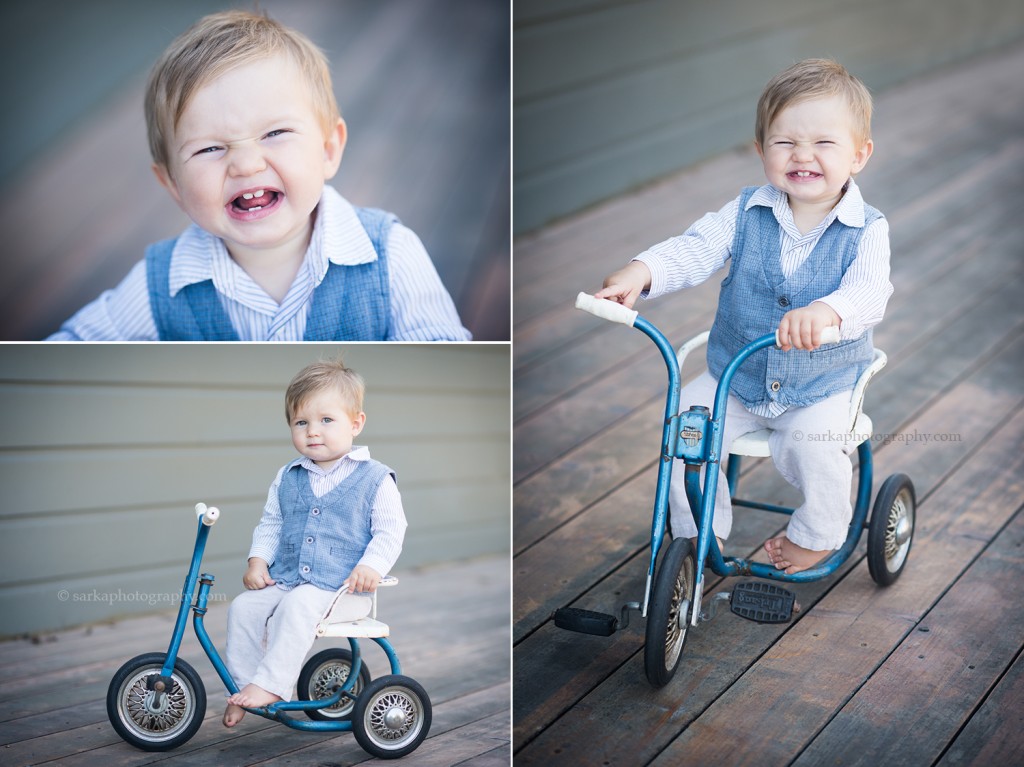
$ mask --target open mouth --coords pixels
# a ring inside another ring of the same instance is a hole
[[[258,214],[268,213],[275,208],[283,197],[283,193],[270,189],[256,189],[244,192],[231,200],[227,207],[229,211],[234,217],[249,220],[262,216]]]
[[[812,171],[806,171],[803,170],[799,171],[795,171],[787,173],[787,176],[792,179],[799,181],[805,181],[817,179],[822,177],[822,174]]]

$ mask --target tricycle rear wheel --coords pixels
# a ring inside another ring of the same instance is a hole
[[[321,699],[331,697],[334,693],[334,685],[344,685],[351,675],[353,660],[352,654],[349,650],[338,648],[331,648],[322,651],[311,657],[302,667],[297,686],[299,699],[304,701]],[[354,704],[352,699],[343,697],[341,701],[333,707],[306,711],[307,716],[314,720],[325,721],[346,720],[350,718]],[[359,676],[350,691],[354,698],[370,683],[371,677],[366,664],[361,662]]]
[[[870,575],[877,584],[887,586],[896,581],[905,566],[911,545],[915,525],[916,497],[912,481],[904,474],[895,474],[887,478],[878,493],[873,509],[868,532],[867,557]]]
[[[400,758],[414,751],[427,736],[431,725],[432,711],[430,700],[422,686],[411,678],[399,675],[387,675],[375,679],[366,686],[356,700],[352,717],[353,733],[360,746],[368,753],[380,759]]]
[[[652,686],[659,688],[667,684],[672,678],[678,666],[689,628],[692,606],[691,600],[695,583],[695,558],[692,546],[688,538],[676,538],[670,543],[655,576],[647,619],[644,657],[646,677]]]

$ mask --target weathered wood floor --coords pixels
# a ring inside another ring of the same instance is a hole
[[[207,719],[194,738],[174,751],[161,753],[142,752],[121,741],[108,722],[105,707],[106,687],[119,665],[143,652],[165,651],[175,616],[174,611],[0,644],[0,763],[11,766],[52,764],[115,767],[152,764],[179,765],[351,765],[374,761],[359,747],[351,733],[320,735],[296,731],[249,714],[232,732],[222,727],[223,688],[189,627],[181,654],[201,675],[208,695]],[[400,584],[381,595],[379,616],[392,627],[392,640],[406,674],[422,684],[431,698],[434,717],[429,737],[404,763],[440,767],[456,764],[490,767],[509,764],[509,579],[507,558],[490,558],[398,573]],[[220,652],[224,651],[226,604],[213,604],[206,624]],[[385,655],[371,645],[365,657],[374,677],[387,671]],[[347,645],[347,640],[320,640],[313,649]]]
[[[643,678],[643,620],[606,639],[561,631],[548,619],[554,608],[568,605],[610,612],[642,595],[666,375],[653,345],[641,333],[571,309],[577,290],[597,290],[603,277],[633,255],[723,204],[744,184],[764,183],[754,150],[730,153],[517,241],[514,300],[516,380],[514,553],[513,750],[516,765],[987,765],[1024,763],[1024,243],[1024,78],[1024,48],[1016,47],[917,79],[878,95],[875,127],[876,153],[860,182],[866,199],[888,215],[892,228],[894,296],[874,338],[890,362],[869,388],[866,407],[875,424],[875,490],[890,473],[906,472],[917,486],[918,524],[907,568],[896,585],[879,589],[868,576],[863,545],[837,574],[822,582],[795,587],[805,611],[782,628],[751,623],[726,612],[690,633],[679,672],[669,685],[655,692]],[[640,310],[679,343],[711,325],[720,275],[698,289],[644,304]],[[746,468],[741,485],[742,496],[793,506],[798,497],[763,460]],[[784,524],[777,516],[740,510],[727,548],[747,555]]]
[[[330,183],[355,204],[390,209],[421,237],[474,340],[510,340],[510,224],[509,6],[465,0],[398,0],[386,3],[267,0],[258,7],[311,37],[329,56],[338,104],[348,124],[349,137],[340,171]],[[0,51],[3,69],[25,73],[17,92],[30,91],[14,106],[22,126],[36,124],[46,136],[64,105],[83,101],[64,92],[67,71],[89,71],[84,87],[95,99],[82,104],[63,131],[46,142],[45,151],[15,143],[3,151],[28,157],[8,177],[0,176],[0,190],[8,204],[0,207],[0,255],[0,340],[37,340],[57,330],[77,309],[120,282],[151,242],[179,234],[189,222],[152,175],[143,119],[143,94],[147,72],[167,42],[203,14],[239,5],[222,0],[199,0],[159,9],[128,2],[69,7],[58,14],[51,7],[11,4],[9,24],[19,31],[16,45]],[[128,59],[137,61],[137,70],[125,72]]]

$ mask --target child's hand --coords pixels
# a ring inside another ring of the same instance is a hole
[[[347,585],[349,592],[354,593],[372,592],[376,590],[382,576],[372,568],[364,565],[357,565],[352,571],[345,581],[343,585]]]
[[[276,581],[270,577],[268,565],[262,558],[254,557],[249,560],[249,567],[243,577],[243,583],[247,590],[258,590],[270,585],[274,585]]]
[[[783,317],[779,325],[779,339],[782,351],[788,351],[793,348],[808,350],[815,350],[821,343],[821,334],[825,327],[841,325],[841,317],[827,304],[816,301],[805,307],[792,310]]]
[[[631,309],[642,292],[649,289],[652,277],[647,265],[639,261],[632,261],[625,267],[613,273],[604,280],[603,289],[595,294],[596,298],[613,300]]]

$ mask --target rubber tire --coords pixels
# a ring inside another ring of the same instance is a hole
[[[688,538],[678,538],[671,541],[655,575],[647,619],[644,657],[645,671],[649,683],[656,688],[664,687],[672,678],[679,664],[690,624],[692,605],[690,601],[695,582],[695,554]],[[684,613],[680,624],[680,609]]]
[[[170,736],[158,734],[133,718],[127,707],[131,691],[142,692],[146,676],[160,673],[167,656],[165,652],[157,652],[136,656],[120,667],[109,684],[106,700],[107,714],[112,726],[119,736],[128,743],[144,751],[167,751],[182,745],[195,735],[202,723],[206,712],[206,693],[200,675],[187,663],[178,657],[172,675],[174,683],[171,692],[180,691],[184,696],[185,708],[174,725]]]
[[[369,683],[356,700],[352,717],[353,733],[358,743],[368,753],[380,759],[400,758],[414,751],[427,736],[432,720],[432,711],[429,698],[421,685],[411,678],[399,675],[387,675],[378,678]],[[391,703],[396,703],[414,714],[410,728],[395,739],[384,738],[386,731],[379,719]]]
[[[328,664],[345,668],[344,675],[340,682],[345,683],[351,671],[353,656],[349,650],[340,648],[330,648],[315,654],[303,665],[297,684],[298,698],[303,701],[314,700],[331,695],[316,689],[318,680],[324,673]],[[343,700],[339,706],[327,709],[311,710],[305,712],[310,719],[321,721],[342,721],[350,719],[355,702]],[[359,679],[351,691],[356,696],[372,681],[367,665],[363,661],[360,665]]]
[[[887,586],[895,582],[904,569],[913,539],[914,527],[916,516],[916,496],[912,481],[904,474],[896,474],[888,477],[878,492],[873,509],[868,531],[867,558],[870,576],[878,585]],[[893,556],[887,556],[887,540],[890,536],[890,528],[901,515],[909,518],[910,534],[905,542]]]

